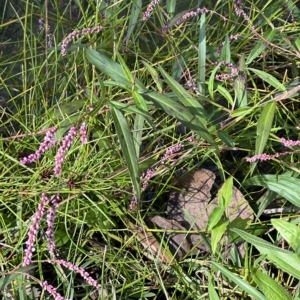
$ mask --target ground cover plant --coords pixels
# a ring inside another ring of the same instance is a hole
[[[298,157],[299,145],[299,118],[300,2],[283,0],[269,1],[148,1],[59,1],[4,0],[0,4],[0,65],[1,126],[0,237],[0,291],[2,299],[125,299],[299,299],[300,264],[299,229],[300,186]]]

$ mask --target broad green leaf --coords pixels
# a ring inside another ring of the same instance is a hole
[[[280,234],[289,244],[292,247],[296,254],[300,257],[300,228],[294,224],[291,223],[284,220],[278,219],[272,219],[271,222],[272,224],[275,228]]]
[[[232,199],[233,185],[233,178],[231,175],[225,182],[222,186],[218,195],[218,204],[225,209],[228,207]]]
[[[229,147],[234,147],[235,145],[235,144],[231,137],[227,132],[220,130],[218,130],[217,133],[218,138],[226,145]]]
[[[87,59],[91,64],[95,66],[102,72],[113,79],[115,81],[120,84],[122,84],[126,86],[131,89],[132,89],[132,81],[128,80],[127,76],[119,63],[116,62],[104,55],[90,48],[89,47],[86,51],[86,55]],[[140,90],[145,92],[145,88],[143,84],[137,79],[135,79],[135,84],[138,88]]]
[[[227,269],[221,265],[215,262],[212,262],[212,263],[216,268],[220,270],[222,274],[239,286],[239,288],[249,294],[249,296],[251,296],[256,300],[266,300],[268,299],[255,288],[244,280],[244,279],[231,272],[231,271]]]
[[[183,105],[190,110],[191,113],[199,118],[199,121],[205,125],[207,122],[207,118],[206,113],[203,107],[198,100],[195,99],[187,90],[170,76],[163,68],[159,67],[161,73],[172,90],[176,95]]]
[[[239,59],[238,76],[235,78],[234,83],[234,87],[235,95],[236,107],[243,107],[247,106],[247,86],[246,88],[247,82],[246,78],[245,65],[245,57],[244,52]]]
[[[236,233],[240,236],[247,242],[253,245],[263,254],[267,254],[271,253],[271,251],[277,252],[281,252],[286,255],[287,255],[293,252],[280,248],[266,241],[247,232],[246,231],[234,228],[231,228],[230,230]]]
[[[141,194],[139,171],[137,154],[134,146],[134,142],[128,125],[126,120],[121,111],[116,108],[111,102],[110,105],[110,111],[111,111],[119,141],[120,141],[121,146],[125,159],[129,172],[134,189],[136,197],[139,201]]]
[[[213,99],[214,101],[214,90],[215,78],[216,74],[220,67],[220,63],[219,63],[212,72],[209,78],[208,85],[208,89],[209,95],[212,101]]]
[[[255,46],[251,51],[246,61],[247,66],[249,64],[257,57],[263,52],[268,45],[266,41],[265,43],[265,40],[259,40]],[[272,41],[275,35],[276,31],[275,29],[271,29],[271,28],[265,32],[263,36],[264,38],[265,39],[270,42]]]
[[[167,9],[168,15],[172,17],[173,16],[175,11],[176,5],[177,0],[168,0],[166,1],[167,7]]]
[[[229,221],[224,220],[220,220],[216,226],[212,229],[211,234],[211,241],[212,253],[215,254],[216,252],[217,247],[223,235],[226,231]]]
[[[186,108],[179,103],[170,98],[164,94],[160,94],[156,92],[149,92],[141,94],[146,98],[154,103],[154,105],[164,110],[168,114],[174,117],[180,121],[183,125],[192,130],[200,136],[205,140],[210,143],[218,149],[218,148],[213,138],[208,131],[205,125],[201,123],[201,121],[197,118]]]
[[[299,199],[300,191],[300,180],[297,178],[285,175],[261,175],[250,178],[243,184],[247,186],[249,185],[263,186],[277,193],[283,197],[296,206],[300,208],[300,197]]]
[[[29,272],[38,267],[36,266],[38,265],[34,264],[28,266],[19,268],[17,271],[10,274],[6,274],[6,275],[2,273],[2,275],[0,279],[0,292],[8,288],[11,283],[20,277],[22,278],[25,275],[23,274],[31,273]]]
[[[251,268],[251,276],[262,292],[263,292],[267,299],[272,300],[274,299],[279,300],[291,300],[293,299],[284,287],[274,280],[271,277],[255,268]]]
[[[199,27],[200,25],[199,34],[198,55],[198,86],[199,92],[204,95],[205,95],[205,87],[206,67],[206,15],[205,13],[201,15],[200,22]]]
[[[272,101],[265,106],[259,118],[257,126],[257,136],[256,143],[255,154],[262,154],[263,152],[270,134],[273,122],[276,106],[276,102]]]
[[[290,252],[288,254],[280,252],[281,251],[270,251],[267,256],[268,259],[272,262],[280,269],[287,273],[289,275],[293,276],[298,279],[300,279],[300,260],[298,256],[294,253]]]
[[[217,90],[227,101],[232,107],[233,109],[234,104],[234,100],[233,100],[231,95],[226,88],[225,88],[220,84],[218,84],[217,89]]]
[[[225,36],[225,39],[224,44],[221,51],[221,57],[222,61],[229,62],[230,64],[231,60],[231,56],[230,41],[227,33]]]
[[[130,15],[129,24],[127,28],[126,39],[125,37],[126,45],[127,47],[132,34],[136,28],[137,22],[140,16],[140,12],[142,5],[142,0],[133,0],[131,6],[130,11]]]
[[[211,213],[208,220],[207,227],[206,231],[211,231],[218,223],[222,217],[225,211],[223,207],[217,206],[216,206]]]
[[[248,115],[252,113],[254,109],[250,107],[241,107],[243,108],[239,108],[233,111],[230,115],[232,118],[244,116]]]
[[[159,75],[155,68],[151,66],[151,65],[144,61],[142,61],[142,62],[150,74],[157,87],[157,88],[162,94],[163,90],[163,86],[162,81],[159,77]]]
[[[121,102],[111,100],[110,103],[114,103],[113,104],[116,108],[128,113],[133,113],[138,114],[144,117],[154,129],[154,125],[152,121],[152,118],[148,112],[149,111],[144,111],[141,109],[133,105],[128,105]]]
[[[209,273],[208,275],[208,286],[209,300],[220,300],[220,299],[217,292],[216,291],[213,284],[211,275]]]
[[[251,71],[261,78],[261,79],[265,81],[275,88],[280,90],[281,91],[286,91],[286,90],[285,86],[281,83],[273,76],[263,71],[251,68],[246,68]]]

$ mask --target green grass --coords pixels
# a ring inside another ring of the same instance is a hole
[[[197,10],[199,1],[163,1],[156,6],[148,21],[142,22],[142,14],[147,8],[145,1],[4,1],[0,5],[0,94],[1,98],[0,145],[0,293],[3,299],[48,299],[49,293],[40,286],[40,282],[47,281],[65,298],[84,299],[109,299],[298,299],[300,274],[299,227],[299,212],[265,214],[264,210],[270,206],[285,209],[299,207],[299,146],[284,148],[279,138],[299,140],[299,100],[300,18],[300,1],[244,1],[244,10],[251,22],[235,14],[233,0],[208,2],[206,8],[213,12],[193,17],[178,25],[177,21],[185,11]],[[209,216],[207,228],[161,229],[149,225],[149,218],[156,216],[167,217],[168,200],[181,174],[204,168],[212,170],[217,178],[211,193],[213,199],[221,185],[225,182],[215,210]],[[52,176],[58,144],[53,147],[34,163],[22,166],[19,160],[37,150],[46,132],[53,126],[58,128],[55,139],[58,143],[73,125],[78,128],[84,121],[88,129],[88,144],[82,144],[77,136],[68,151],[59,177]],[[31,221],[38,208],[43,191],[50,196],[59,193],[60,199],[54,222],[55,257],[48,252],[46,237],[47,224],[45,216],[38,231],[32,263],[28,266],[22,266]],[[232,200],[232,185],[239,189],[253,210],[253,220],[250,224],[240,219],[231,220],[226,212]],[[170,235],[179,233],[189,239],[191,233],[201,235],[206,244],[206,251],[190,250],[180,258],[172,249]],[[97,292],[77,273],[55,263],[55,259],[62,259],[84,268],[103,288]],[[61,42],[71,32],[98,26],[104,27],[100,33],[86,34],[72,40],[65,57],[61,55]],[[238,259],[232,249],[229,254],[222,235],[245,241],[245,256]],[[247,163],[246,157],[286,151],[290,153],[262,162]],[[230,69],[223,61],[235,65],[238,73],[232,78],[222,81],[216,80],[216,74],[230,74]],[[171,146],[182,144],[179,151],[163,162],[163,156]],[[145,191],[143,185],[145,178],[142,174],[151,168],[154,172]],[[40,17],[51,30],[38,29]],[[238,39],[229,39],[238,33]]]

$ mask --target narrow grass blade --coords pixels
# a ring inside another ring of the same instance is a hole
[[[206,67],[205,69],[206,63],[206,15],[202,13],[200,20],[200,31],[199,35],[198,54],[198,88],[200,93],[204,95],[205,95],[205,83]]]
[[[113,103],[110,103],[110,109],[114,122],[116,130],[121,146],[125,159],[129,172],[134,189],[137,200],[140,200],[141,192],[140,185],[140,181],[137,155],[134,147],[134,143],[133,138],[126,120],[121,111],[114,106]]]
[[[280,91],[284,92],[286,91],[286,87],[281,83],[273,76],[272,75],[260,70],[255,69],[251,68],[246,68],[251,71],[263,80],[265,81],[275,88],[280,90]]]
[[[265,40],[262,40],[259,40],[255,46],[251,51],[246,61],[246,65],[250,64],[250,63],[262,53],[268,45],[266,41],[264,41],[266,40],[270,42],[272,42],[273,39],[275,35],[276,31],[275,29],[270,29],[266,31],[263,36]]]
[[[202,105],[192,96],[177,82],[166,72],[163,68],[159,67],[160,71],[168,84],[172,90],[176,95],[183,105],[190,110],[190,112],[199,118],[200,122],[204,124],[208,123],[207,122],[207,116],[205,111]]]
[[[227,100],[228,104],[230,104],[233,110],[234,106],[234,102],[231,95],[226,88],[225,88],[220,84],[218,84],[217,89],[218,92]]]
[[[142,0],[134,0],[131,5],[130,12],[130,16],[128,28],[125,40],[126,44],[127,47],[132,34],[136,28],[137,22],[140,16],[140,13],[142,5]]]
[[[168,114],[174,117],[183,123],[183,125],[192,130],[200,136],[205,140],[210,143],[218,149],[218,147],[210,133],[208,131],[205,125],[194,115],[186,108],[179,103],[170,98],[165,95],[154,92],[147,93],[142,94],[145,98],[154,103],[154,105],[164,110]]]
[[[219,264],[215,262],[212,262],[212,263],[216,268],[220,270],[223,275],[227,277],[230,281],[232,281],[237,285],[238,285],[240,289],[246,292],[255,299],[258,300],[266,300],[268,299],[255,288],[251,285],[238,276]]]
[[[294,224],[291,223],[284,220],[278,219],[272,219],[271,222],[272,224],[275,228],[280,234],[289,244],[293,249],[298,256],[300,257],[300,228]]]
[[[267,274],[263,273],[257,269],[253,268],[252,267],[251,272],[252,277],[262,292],[263,292],[267,299],[272,300],[270,299],[285,300],[291,300],[293,299],[288,293],[284,287],[280,285],[274,280],[269,276]]]
[[[297,207],[300,207],[300,201],[299,197],[300,191],[300,180],[297,178],[285,175],[259,175],[261,176],[256,176],[249,179],[243,184],[249,186],[247,185],[263,186],[277,193],[283,197]]]
[[[271,131],[272,126],[276,107],[276,102],[272,102],[268,103],[263,109],[258,121],[257,128],[257,137],[256,141],[255,154],[262,154],[264,150]]]

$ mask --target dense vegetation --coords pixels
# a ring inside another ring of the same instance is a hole
[[[0,145],[0,293],[3,299],[50,299],[95,299],[299,299],[300,259],[300,209],[299,123],[300,2],[296,0],[250,1],[190,1],[180,0],[152,1],[48,0],[42,1],[20,0],[2,0],[0,6],[0,94],[1,100]]]

